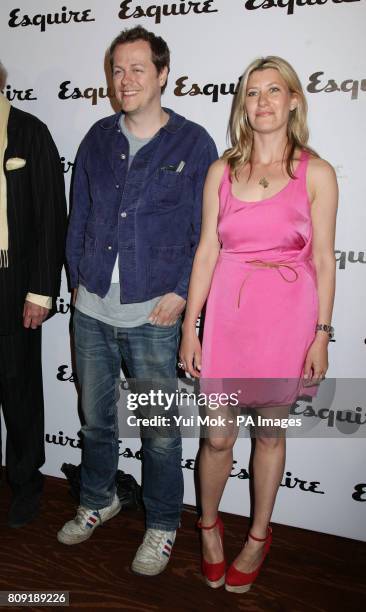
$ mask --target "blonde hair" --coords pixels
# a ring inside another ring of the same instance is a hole
[[[232,174],[236,175],[240,167],[251,161],[253,149],[253,131],[249,123],[245,103],[248,79],[253,72],[270,68],[277,70],[287,84],[289,91],[297,96],[297,107],[290,112],[287,128],[288,145],[285,150],[283,160],[286,164],[286,170],[290,177],[294,178],[292,165],[295,148],[308,151],[312,155],[318,157],[316,152],[307,146],[309,135],[307,123],[307,104],[301,83],[295,71],[287,61],[277,56],[267,56],[253,61],[243,73],[238,90],[235,96],[230,118],[228,131],[233,145],[224,152],[223,159],[227,161]]]
[[[0,90],[4,89],[5,87],[7,76],[7,72],[1,61],[0,62]]]

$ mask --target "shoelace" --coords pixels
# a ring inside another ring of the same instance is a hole
[[[166,540],[166,536],[159,530],[151,529],[146,533],[144,543],[151,548],[146,550],[146,556],[151,558],[155,556],[156,557],[161,558],[161,551],[163,544]]]
[[[91,510],[82,506],[78,506],[77,513],[74,521],[81,525],[87,522],[90,516],[93,512],[93,510]]]

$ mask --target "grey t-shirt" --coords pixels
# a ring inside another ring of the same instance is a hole
[[[112,276],[112,282],[109,290],[105,297],[101,298],[97,295],[88,291],[84,286],[80,285],[78,291],[76,303],[75,307],[83,313],[98,320],[116,327],[135,327],[148,323],[148,317],[155,306],[162,296],[160,296],[144,302],[125,304],[120,304],[120,283],[113,280],[119,278],[118,267],[118,254]],[[124,121],[124,116],[121,114],[120,126],[122,131],[129,143],[129,169],[134,157],[141,148],[151,140],[150,138],[144,139],[138,138],[128,131]]]

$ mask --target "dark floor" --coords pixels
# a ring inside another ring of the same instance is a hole
[[[172,611],[241,610],[248,612],[324,612],[358,612],[366,608],[366,544],[356,541],[285,526],[273,524],[273,545],[259,578],[250,592],[243,595],[229,594],[224,589],[212,590],[204,584],[200,574],[198,537],[194,527],[196,516],[189,508],[183,513],[182,524],[169,566],[163,574],[154,578],[144,578],[133,575],[128,569],[144,531],[143,514],[130,512],[122,513],[97,530],[89,541],[70,547],[58,543],[55,536],[58,529],[74,514],[74,504],[69,495],[67,481],[47,477],[41,516],[31,524],[17,531],[6,526],[6,513],[10,498],[8,489],[2,484],[0,492],[0,590],[66,590],[70,592],[70,607],[89,611],[111,609],[119,609],[138,612]],[[229,561],[235,557],[246,532],[247,519],[223,513],[225,528],[225,550]],[[27,609],[40,610],[45,608],[33,607]]]

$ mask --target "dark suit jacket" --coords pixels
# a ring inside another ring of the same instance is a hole
[[[22,324],[22,314],[25,298],[28,292],[56,297],[59,292],[61,273],[64,256],[64,246],[66,222],[66,209],[64,181],[58,152],[46,125],[32,115],[11,107],[8,123],[8,144],[4,158],[4,170],[7,181],[7,210],[9,237],[9,268],[0,268],[0,334],[14,333]],[[23,168],[7,171],[5,165],[7,160],[14,157],[26,159],[26,164]]]

